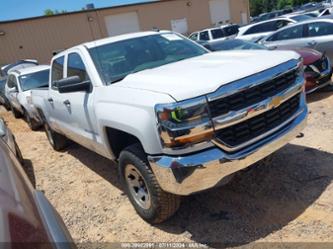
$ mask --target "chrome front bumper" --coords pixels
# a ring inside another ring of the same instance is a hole
[[[272,135],[267,137],[252,145],[245,148],[239,152],[232,154],[228,154],[222,150],[216,147],[190,155],[180,157],[162,156],[152,156],[148,157],[152,169],[161,187],[164,191],[179,195],[185,196],[218,186],[229,176],[236,172],[246,168],[263,159],[279,149],[293,139],[303,130],[306,125],[307,116],[308,112],[306,104],[302,103],[297,116],[292,122]]]

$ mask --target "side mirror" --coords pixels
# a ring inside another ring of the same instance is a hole
[[[7,133],[7,128],[5,123],[3,119],[1,117],[0,119],[0,137],[4,137]]]
[[[91,90],[91,83],[88,79],[88,81],[81,81],[80,77],[78,76],[72,76],[55,82],[55,84],[58,88],[59,93],[81,92],[90,92]]]
[[[17,93],[18,91],[17,87],[12,87],[14,88],[9,88],[8,91],[10,93]]]

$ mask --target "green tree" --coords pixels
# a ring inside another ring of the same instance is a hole
[[[67,13],[67,11],[65,10],[59,10],[55,9],[57,10],[46,9],[44,12],[44,15],[48,16],[61,14],[63,13]]]
[[[44,15],[49,16],[54,15],[55,14],[53,10],[49,9],[47,9],[44,11]]]

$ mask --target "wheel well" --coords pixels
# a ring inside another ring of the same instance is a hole
[[[131,145],[134,144],[139,143],[142,147],[141,143],[138,138],[128,133],[124,132],[123,131],[107,127],[106,130],[108,141],[112,151],[115,157],[118,158],[122,150]]]
[[[39,115],[43,122],[47,121],[46,120],[43,112],[40,108],[36,108],[37,111]]]

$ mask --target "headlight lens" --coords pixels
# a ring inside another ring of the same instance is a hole
[[[209,115],[208,106],[205,96],[191,100],[170,104],[160,104],[155,107],[158,123],[160,135],[163,146],[170,148],[183,148],[189,145],[211,139],[213,133],[212,124]]]

